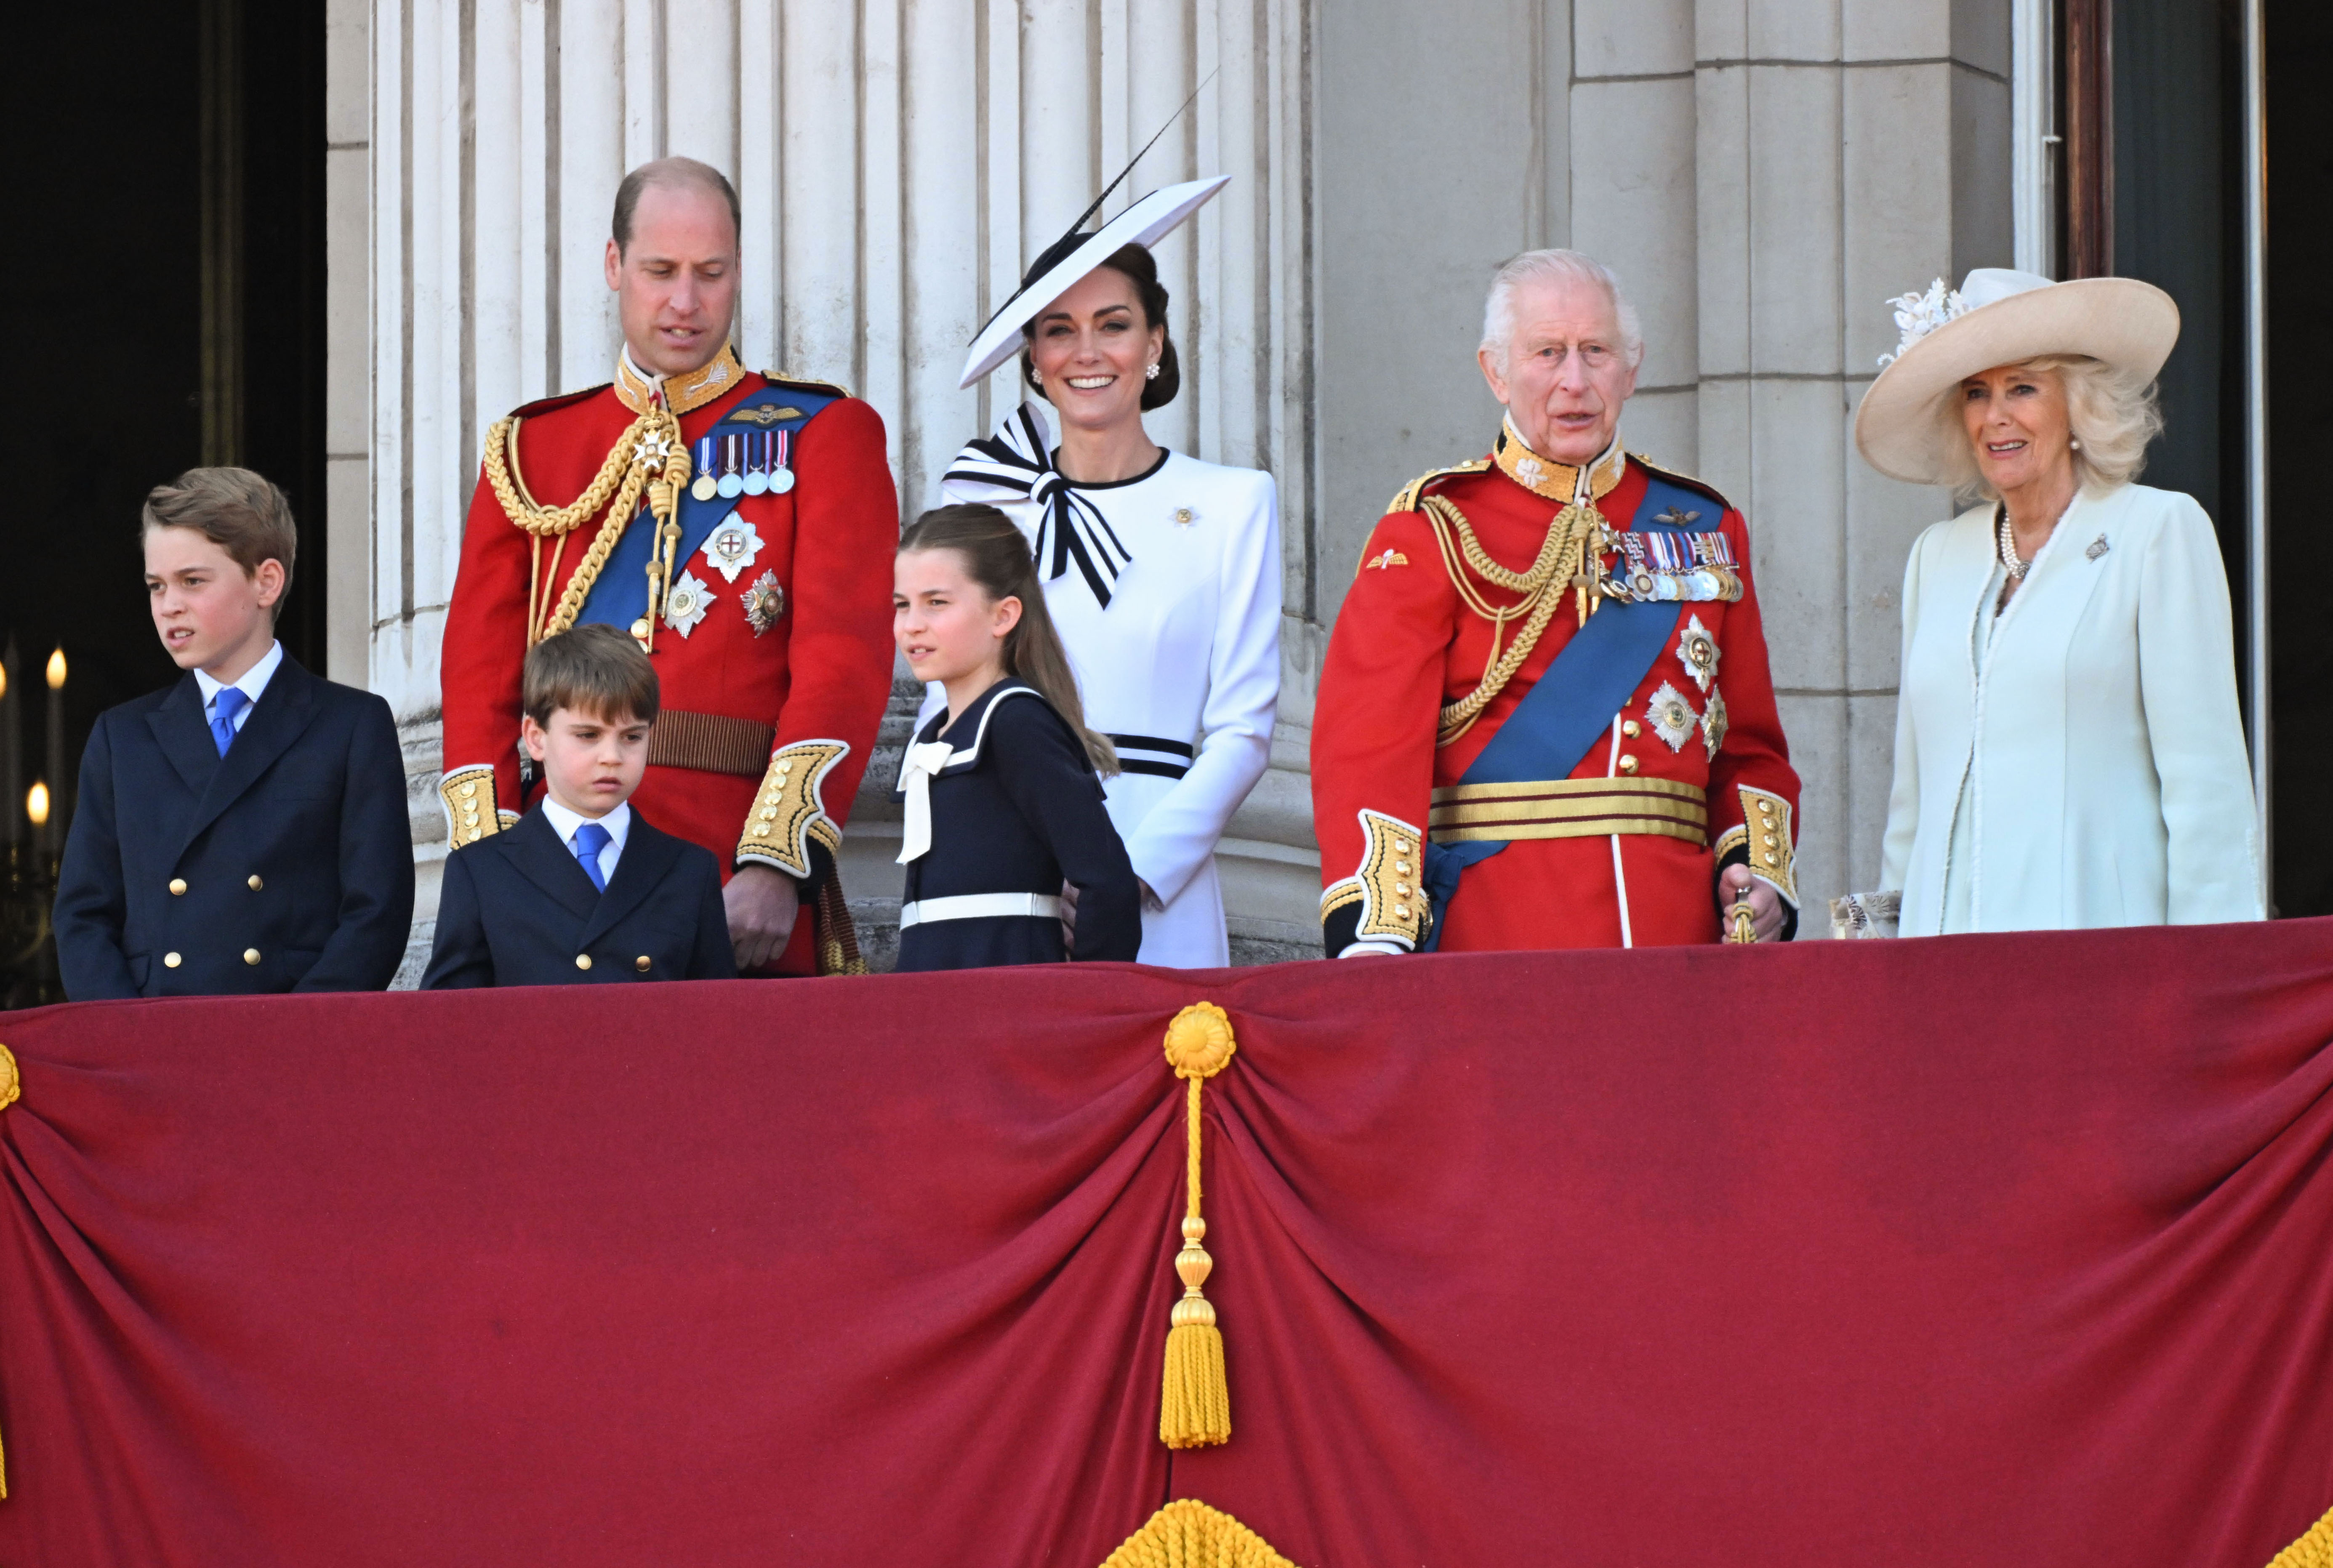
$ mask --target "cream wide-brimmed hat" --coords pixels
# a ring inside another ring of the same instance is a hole
[[[2168,293],[2140,280],[2110,276],[2059,282],[2008,268],[1972,269],[1957,293],[1938,279],[1925,294],[1907,294],[1892,301],[1903,339],[1862,400],[1854,423],[1857,446],[1870,467],[1892,477],[1920,485],[1949,484],[1964,435],[1958,423],[1943,418],[1945,399],[1964,379],[1986,370],[2050,355],[2083,355],[2152,380],[2167,359],[2180,332],[2179,310]]]

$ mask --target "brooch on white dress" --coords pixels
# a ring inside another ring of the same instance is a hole
[[[2111,548],[2106,534],[2102,533],[2085,550],[2086,558],[2094,562],[2103,557]]]

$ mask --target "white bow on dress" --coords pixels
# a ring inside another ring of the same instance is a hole
[[[900,776],[901,786],[905,794],[905,817],[902,849],[895,863],[907,865],[927,852],[931,845],[930,782],[946,765],[955,748],[946,744],[936,742],[909,746],[905,752]]]

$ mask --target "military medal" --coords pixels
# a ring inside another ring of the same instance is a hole
[[[760,495],[769,490],[769,433],[765,431],[748,432],[745,437],[746,465],[743,481],[743,492],[748,495]]]
[[[744,593],[743,600],[745,616],[756,638],[769,630],[784,611],[785,592],[772,571],[764,571]]]
[[[1721,747],[1728,729],[1728,716],[1721,693],[1711,692],[1708,707],[1703,717],[1701,729],[1707,757],[1713,761]]]
[[[717,478],[713,471],[715,459],[715,439],[708,435],[696,441],[695,447],[696,476],[690,486],[690,495],[700,503],[713,501],[717,495]]]
[[[795,486],[796,477],[790,466],[792,431],[773,431],[766,436],[773,447],[768,475],[768,488],[771,493],[782,495],[790,492]]]
[[[729,433],[720,436],[720,474],[716,487],[717,495],[723,499],[734,499],[744,492],[744,483],[743,476],[744,435],[741,433]]]
[[[665,597],[664,620],[670,628],[686,638],[705,617],[713,596],[707,585],[685,570]]]
[[[764,543],[751,522],[734,511],[708,537],[704,549],[704,555],[710,565],[720,572],[727,582],[734,583],[740,574],[753,564]]]

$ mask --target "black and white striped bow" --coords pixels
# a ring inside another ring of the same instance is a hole
[[[985,484],[1039,503],[1040,521],[1032,550],[1042,578],[1049,582],[1060,578],[1074,562],[1100,605],[1107,608],[1117,579],[1131,563],[1131,556],[1101,514],[1052,464],[1049,429],[1033,405],[1025,403],[1006,416],[992,437],[973,440],[959,454],[944,478]]]

